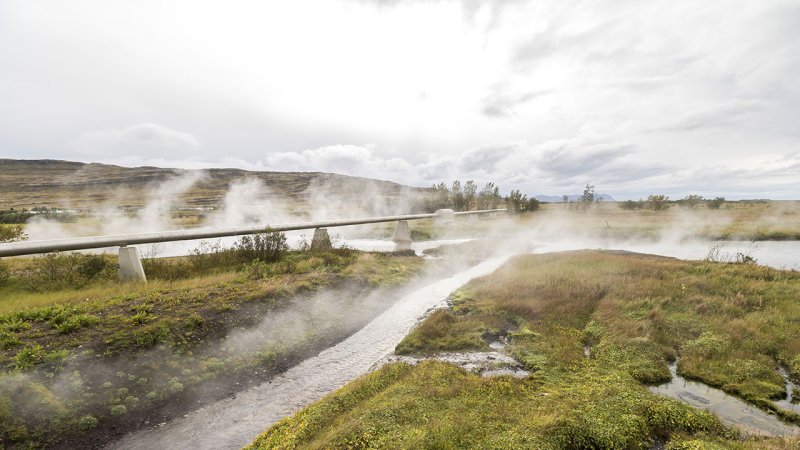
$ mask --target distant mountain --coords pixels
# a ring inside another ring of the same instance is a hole
[[[87,208],[111,204],[121,207],[142,207],[153,188],[167,180],[200,171],[180,169],[151,167],[123,167],[114,165],[53,160],[26,160],[0,159],[0,209],[17,208],[29,208],[38,206],[55,207]],[[258,178],[272,191],[272,196],[297,200],[300,208],[306,195],[318,188],[323,195],[359,202],[373,194],[385,198],[400,198],[426,190],[386,181],[321,172],[271,172],[224,168],[200,170],[205,174],[181,198],[182,207],[213,207],[219,205],[233,180],[245,178]]]
[[[563,202],[563,196],[537,195],[536,194],[535,198],[542,202]],[[599,199],[605,202],[613,202],[615,201],[613,197],[607,194],[595,194],[595,199]],[[568,196],[568,201],[580,201],[582,194],[572,194]]]

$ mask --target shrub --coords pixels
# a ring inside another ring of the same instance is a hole
[[[245,273],[248,279],[254,280],[258,280],[262,279],[266,277],[270,274],[270,266],[266,263],[262,261],[258,260],[254,260],[249,264],[245,264]]]
[[[666,209],[669,207],[669,197],[662,194],[654,195],[649,195],[646,201],[646,204],[648,208],[658,211]]]
[[[37,292],[64,289],[77,289],[83,287],[90,282],[100,279],[115,279],[116,264],[104,255],[85,255],[77,253],[64,254],[60,253],[51,253],[33,259],[29,268],[22,276],[27,289]]]
[[[139,403],[139,399],[137,397],[130,395],[129,395],[124,398],[123,402],[133,408]]]
[[[172,378],[169,382],[167,387],[169,392],[174,395],[177,394],[181,393],[184,389],[184,388],[183,384],[179,382],[177,378]]]
[[[22,343],[17,336],[11,333],[0,331],[0,349],[7,350],[19,345]]]
[[[28,369],[42,362],[44,357],[43,351],[41,345],[36,344],[33,346],[27,346],[18,352],[15,357],[15,367],[20,370]]]
[[[85,432],[96,428],[98,423],[98,419],[91,415],[87,415],[80,418],[78,422],[78,427],[80,431]]]
[[[0,225],[0,242],[13,242],[27,239],[28,236],[24,233],[24,226],[19,224],[14,224],[12,225]]]
[[[86,280],[91,280],[99,276],[104,272],[116,269],[116,264],[113,263],[108,259],[100,255],[82,255],[82,257],[78,258],[77,265],[77,272]]]
[[[631,200],[628,200],[621,202],[618,204],[620,208],[628,210],[640,209],[644,207],[644,203],[642,200],[636,201]]]
[[[234,245],[233,249],[237,257],[242,261],[250,261],[257,260],[269,263],[281,260],[289,248],[287,243],[285,234],[278,232],[271,232],[267,230],[266,232],[252,235],[248,235],[240,237],[239,241]]]
[[[95,316],[86,314],[82,314],[68,318],[55,326],[56,330],[63,334],[70,333],[80,328],[89,328],[99,323],[99,319]]]
[[[170,260],[163,258],[149,258],[147,259],[142,259],[142,263],[144,271],[150,279],[174,280],[190,278],[192,275],[191,265],[186,263],[181,260]]]
[[[698,195],[688,195],[677,202],[682,206],[689,208],[694,208],[704,200],[702,196]]]
[[[127,410],[126,406],[119,404],[120,405],[115,405],[110,408],[110,414],[113,416],[121,416],[126,414]]]
[[[210,243],[206,241],[202,241],[188,256],[188,260],[193,270],[197,273],[207,272],[210,270],[225,267],[229,267],[233,266],[237,263],[236,256],[232,250],[222,246],[220,242]]]
[[[707,207],[710,209],[719,209],[722,205],[726,201],[724,197],[714,197],[716,198],[707,201]]]

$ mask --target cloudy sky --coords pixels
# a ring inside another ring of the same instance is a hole
[[[516,187],[530,194],[577,193],[588,182],[622,200],[662,192],[677,198],[692,193],[740,198],[800,198],[800,0],[534,0],[418,0],[232,1],[2,0],[0,8],[0,157],[45,158],[178,167],[237,167],[260,170],[337,172],[422,186],[455,178],[497,182],[505,191]]]

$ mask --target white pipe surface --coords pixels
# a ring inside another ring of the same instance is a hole
[[[433,213],[338,220],[334,221],[308,222],[235,228],[201,229],[191,229],[149,233],[99,236],[21,242],[0,244],[0,257],[28,255],[61,251],[81,250],[176,241],[225,237],[261,233],[267,231],[273,231],[277,232],[367,224],[441,217],[445,212]],[[503,209],[457,212],[452,215],[481,214],[506,211]]]

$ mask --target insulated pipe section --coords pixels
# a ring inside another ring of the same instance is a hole
[[[102,248],[187,240],[205,239],[254,234],[270,231],[278,232],[357,225],[441,217],[442,213],[429,213],[423,214],[362,218],[322,222],[305,222],[299,223],[237,228],[207,229],[196,229],[137,234],[117,235],[20,242],[5,244],[0,244],[0,257],[28,255],[61,251],[82,250]],[[506,211],[503,209],[457,212],[452,215],[481,214]]]

